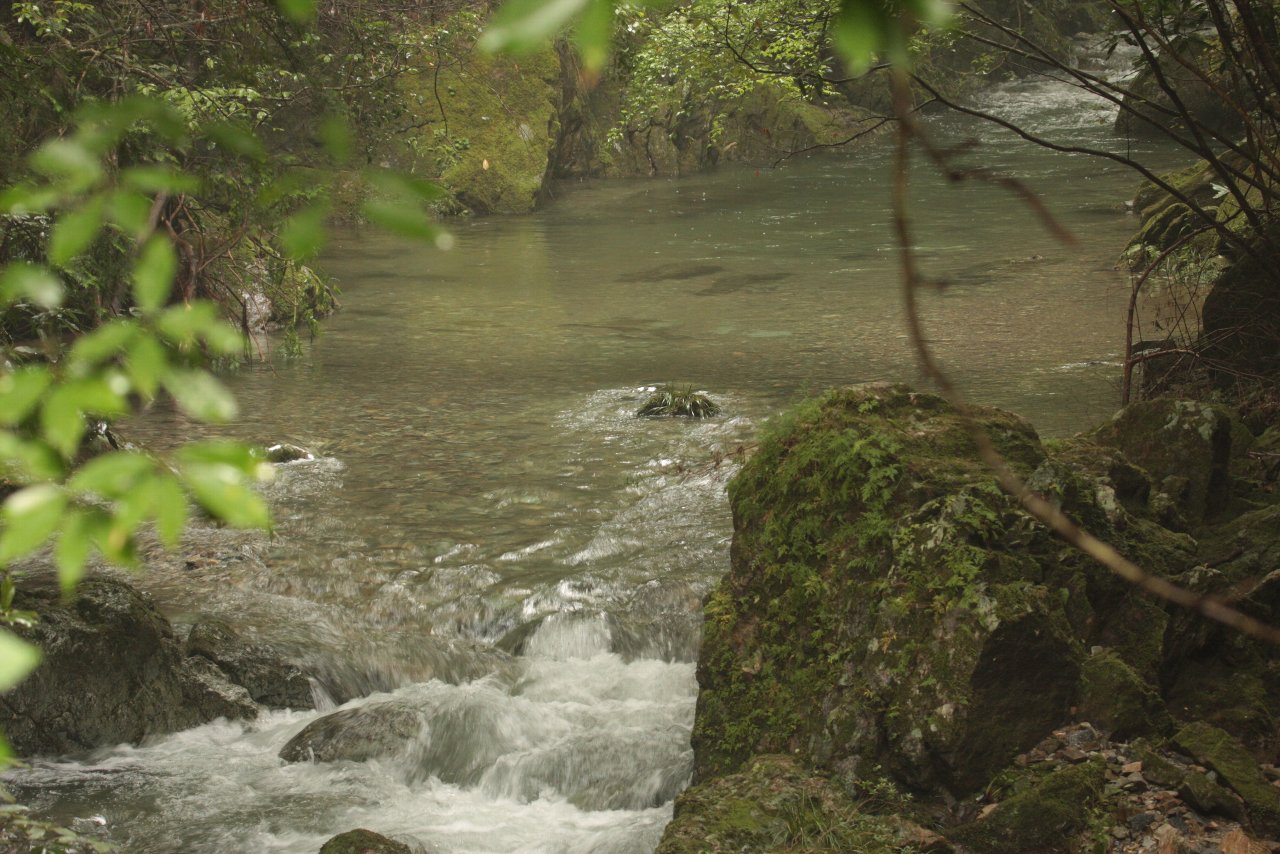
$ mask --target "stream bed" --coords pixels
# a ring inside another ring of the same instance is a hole
[[[35,761],[5,782],[40,814],[103,832],[129,852],[315,852],[330,835],[362,826],[441,852],[652,852],[690,771],[700,600],[726,569],[732,526],[724,492],[738,450],[788,403],[832,385],[877,380],[923,382],[906,342],[889,221],[888,152],[873,143],[854,155],[795,160],[770,169],[731,167],[680,180],[589,182],[562,187],[553,203],[530,217],[454,222],[456,248],[444,253],[357,231],[336,235],[323,266],[340,283],[344,307],[298,357],[248,364],[228,378],[244,414],[230,425],[203,428],[160,408],[124,428],[130,437],[162,448],[177,435],[230,435],[257,443],[291,441],[316,450],[318,460],[284,465],[266,489],[276,517],[275,536],[196,527],[176,555],[155,554],[138,582],[180,627],[215,616],[251,639],[275,644],[322,675],[321,711],[264,713],[256,722],[215,723],[137,745]],[[1127,282],[1114,263],[1137,221],[1123,208],[1137,181],[1116,165],[1042,151],[949,116],[932,119],[939,134],[984,139],[978,157],[1031,183],[1080,240],[1075,247],[1056,244],[1016,200],[988,186],[950,187],[920,165],[913,183],[920,255],[940,287],[926,295],[923,315],[938,352],[972,400],[1017,410],[1047,435],[1065,435],[1100,422],[1115,409]],[[351,707],[391,699],[428,711],[429,728],[404,755],[365,762],[285,764],[276,754],[291,735],[348,696]],[[1060,83],[1029,81],[992,90],[987,105],[1060,139],[1123,147],[1110,133],[1111,111]],[[645,388],[671,380],[705,389],[724,409],[706,422],[635,419]]]

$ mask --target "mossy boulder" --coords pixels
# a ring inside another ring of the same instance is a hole
[[[1130,461],[1144,469],[1158,487],[1172,499],[1185,518],[1193,524],[1212,518],[1227,508],[1231,495],[1233,459],[1243,455],[1248,446],[1240,447],[1246,433],[1237,430],[1233,414],[1223,406],[1195,401],[1157,399],[1130,404],[1089,436],[1094,442],[1120,450]]]
[[[1130,84],[1115,122],[1116,133],[1135,138],[1164,138],[1170,131],[1186,133],[1187,125],[1165,90],[1165,86],[1172,88],[1195,124],[1226,136],[1233,136],[1243,131],[1243,112],[1234,105],[1250,101],[1247,92],[1233,91],[1234,98],[1223,98],[1222,91],[1238,90],[1234,80],[1228,75],[1220,44],[1199,34],[1192,34],[1179,38],[1157,58],[1158,70],[1145,64]]]
[[[1165,732],[1172,727],[1172,721],[1160,695],[1152,683],[1142,677],[1113,651],[1105,650],[1093,655],[1085,661],[1082,671],[1081,696],[1078,705],[1077,716],[1118,740],[1128,739],[1134,736]]]
[[[1003,801],[985,818],[947,831],[947,838],[987,854],[1028,854],[1032,852],[1062,852],[1081,850],[1072,846],[1072,838],[1087,828],[1091,819],[1091,811],[1102,801],[1106,776],[1106,765],[1100,758],[1054,771],[1037,784]]]
[[[980,460],[959,414],[939,398],[896,385],[870,385],[835,391],[799,407],[774,428],[729,488],[735,523],[731,571],[709,598],[698,676],[701,689],[693,737],[699,780],[734,771],[751,754],[772,751],[799,755],[816,765],[859,776],[879,765],[909,787],[971,791],[1063,719],[1076,694],[1082,650],[1066,610],[1068,596],[1037,550],[1059,551],[996,485]],[[979,410],[975,416],[1010,462],[1027,476],[1046,459],[1037,437],[1026,421],[997,410]]]
[[[1205,723],[1195,722],[1181,729],[1173,739],[1174,744],[1204,766],[1217,774],[1220,781],[1241,797],[1253,828],[1274,837],[1280,834],[1280,789],[1270,784],[1259,768],[1256,762],[1238,741],[1225,731]]]
[[[330,839],[320,848],[320,854],[412,854],[412,849],[407,845],[372,831],[361,828],[345,832]]]
[[[767,755],[752,758],[737,774],[721,777],[686,790],[676,800],[673,820],[668,825],[655,854],[734,854],[738,852],[839,851],[885,854],[914,850],[912,843],[921,839],[922,831],[900,818],[864,813],[843,789],[827,777],[806,771],[798,762],[787,756]]]
[[[287,660],[284,654],[268,645],[245,642],[227,623],[216,620],[205,620],[192,627],[186,642],[186,655],[201,657],[213,663],[235,683],[244,687],[255,702],[274,708],[310,709],[315,707],[310,678],[299,666]]]
[[[519,57],[488,54],[474,49],[481,22],[472,9],[463,9],[432,34],[441,50],[423,50],[416,56],[416,70],[400,78],[408,131],[400,136],[390,158],[423,176],[440,181],[456,200],[456,209],[479,214],[529,212],[542,199],[558,134],[561,99],[560,59],[550,46]]]

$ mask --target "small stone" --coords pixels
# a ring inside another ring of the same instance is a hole
[[[1134,761],[1121,766],[1121,772],[1125,774],[1140,774],[1143,769],[1143,763],[1140,761]]]
[[[1149,812],[1143,812],[1130,817],[1127,822],[1128,827],[1135,832],[1145,832],[1159,817],[1155,813]]]
[[[1087,760],[1090,756],[1085,751],[1075,747],[1066,747],[1060,753],[1061,757],[1071,763],[1079,763]]]
[[[1124,840],[1130,837],[1130,832],[1127,828],[1119,826],[1115,826],[1110,829],[1110,833],[1112,837],[1118,840]]]

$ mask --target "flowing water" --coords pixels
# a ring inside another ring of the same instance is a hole
[[[283,743],[322,712],[269,712],[253,722],[221,723],[86,756],[42,759],[7,781],[41,813],[85,827],[100,825],[129,852],[315,852],[328,836],[360,825],[442,852],[651,852],[690,773],[700,599],[726,569],[731,528],[724,490],[739,446],[752,440],[766,418],[808,391],[870,379],[922,382],[905,338],[889,231],[887,153],[874,145],[856,155],[789,162],[775,169],[728,168],[684,180],[615,181],[563,187],[556,202],[534,216],[455,223],[456,248],[444,254],[357,231],[338,236],[324,265],[341,283],[345,307],[298,359],[246,366],[229,380],[246,414],[219,432],[189,424],[173,412],[153,412],[131,427],[134,436],[162,447],[173,435],[220,432],[257,442],[290,440],[318,450],[319,460],[284,465],[267,489],[278,522],[275,536],[196,528],[178,555],[155,555],[141,583],[180,627],[215,616],[305,662],[319,675],[321,709],[389,703],[420,711],[427,725],[401,753],[365,762],[287,764],[276,757]],[[934,345],[972,399],[1015,409],[1054,436],[1095,424],[1114,408],[1126,282],[1113,265],[1136,221],[1123,210],[1136,185],[1130,173],[1095,160],[1050,154],[954,118],[937,117],[937,133],[985,140],[972,159],[1000,167],[1038,187],[1080,243],[1056,245],[1016,201],[989,187],[951,188],[919,167],[914,185],[918,248],[937,285],[923,311]],[[1123,148],[1110,134],[1111,111],[1062,84],[1033,81],[992,90],[985,103],[1057,138]],[[633,418],[645,386],[670,380],[697,384],[723,405],[722,417],[695,423]]]

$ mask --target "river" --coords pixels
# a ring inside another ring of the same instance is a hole
[[[337,235],[323,266],[340,284],[344,306],[297,358],[248,364],[229,378],[244,415],[228,426],[204,429],[161,409],[130,425],[130,435],[162,447],[176,434],[230,435],[256,442],[292,441],[317,450],[319,460],[284,465],[266,490],[277,518],[275,536],[196,527],[178,555],[154,554],[140,582],[180,627],[214,616],[309,663],[322,677],[324,711],[349,695],[353,706],[394,698],[430,711],[430,727],[405,755],[364,762],[284,764],[280,746],[322,712],[268,712],[252,723],[220,723],[88,756],[40,759],[6,781],[41,814],[82,827],[100,826],[128,852],[316,852],[328,836],[361,825],[437,852],[652,852],[690,771],[700,600],[726,569],[731,526],[724,490],[738,449],[789,401],[833,385],[874,380],[923,381],[906,343],[888,220],[888,146],[872,144],[855,155],[800,159],[767,169],[732,167],[680,180],[588,182],[560,188],[554,202],[530,217],[454,222],[455,249],[442,253],[361,231]],[[912,184],[920,254],[939,286],[925,295],[924,318],[941,357],[973,400],[1018,410],[1049,436],[1068,434],[1101,421],[1115,408],[1127,281],[1113,266],[1136,222],[1123,208],[1137,182],[1119,166],[1046,152],[951,116],[929,120],[939,135],[984,139],[974,158],[1027,180],[1080,239],[1076,247],[1055,243],[1017,201],[989,186],[951,187],[920,165]],[[1055,138],[1125,148],[1110,132],[1111,111],[1062,83],[1031,81],[994,88],[983,102]],[[723,405],[723,416],[699,423],[634,418],[645,387],[668,381],[695,384]]]

